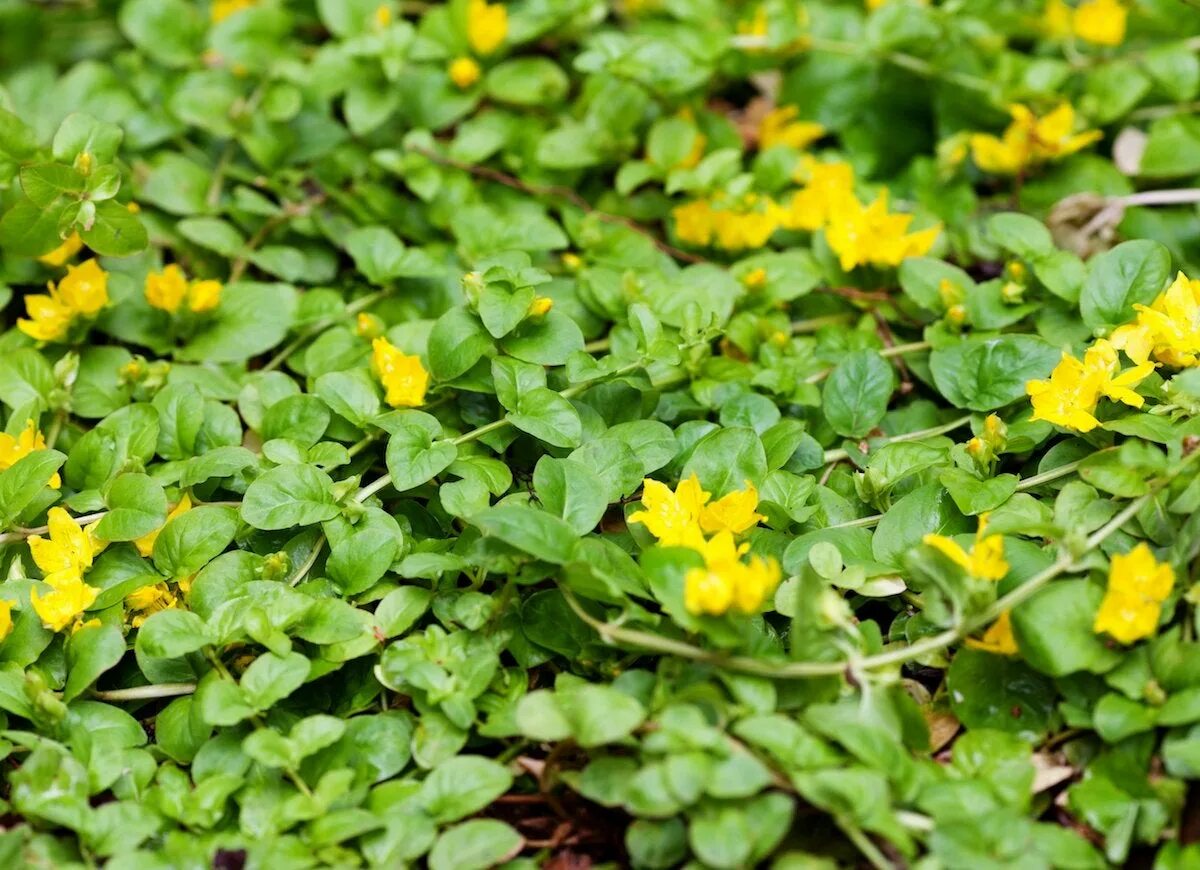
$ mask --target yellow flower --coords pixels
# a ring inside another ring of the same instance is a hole
[[[0,432],[0,471],[6,470],[23,458],[35,452],[47,449],[44,436],[36,427],[34,419],[28,419],[25,427],[19,435],[14,437],[6,433]],[[56,490],[61,486],[61,476],[56,472],[49,478],[48,485]]]
[[[39,257],[38,260],[44,264],[54,267],[61,267],[83,248],[83,241],[77,232],[73,232],[69,237],[53,250]]]
[[[467,16],[467,31],[468,41],[473,51],[480,55],[488,55],[495,51],[505,40],[508,30],[507,8],[499,3],[490,4],[484,0],[469,0]]]
[[[393,10],[388,4],[384,3],[378,6],[374,13],[374,19],[377,27],[384,28],[391,24],[393,17]]]
[[[759,500],[757,490],[750,481],[746,481],[746,489],[730,493],[713,502],[703,505],[699,518],[700,528],[707,534],[714,534],[727,531],[739,535],[767,518],[755,511]]]
[[[108,303],[107,284],[108,274],[102,270],[96,260],[92,258],[77,266],[67,266],[67,274],[56,287],[50,283],[51,295],[55,295],[67,307],[75,313],[93,317]]]
[[[1051,39],[1066,39],[1072,35],[1072,9],[1062,0],[1047,0],[1038,26],[1044,36]]]
[[[745,614],[757,612],[777,586],[781,578],[779,564],[772,559],[766,560],[756,556],[743,563],[740,558],[746,546],[737,547],[731,532],[724,530],[697,548],[704,557],[705,567],[690,569],[685,576],[684,598],[686,610],[695,614],[721,615],[733,607]]]
[[[213,0],[210,12],[210,19],[214,24],[222,21],[234,14],[243,10],[253,7],[257,2],[257,0]]]
[[[701,199],[675,207],[671,212],[675,222],[675,231],[678,238],[687,245],[706,246],[710,244],[713,236],[713,211],[709,202]]]
[[[216,308],[219,304],[223,289],[223,285],[217,280],[208,279],[195,281],[190,284],[188,294],[188,307],[194,313],[203,313]]]
[[[381,319],[376,315],[366,312],[359,312],[356,317],[355,324],[356,335],[363,338],[369,338],[373,339],[380,336],[385,329],[385,325]]]
[[[697,539],[703,540],[699,530],[700,517],[703,508],[710,498],[710,494],[702,490],[697,477],[693,474],[690,478],[680,481],[674,492],[665,484],[647,477],[643,482],[642,504],[644,509],[630,514],[628,521],[645,525],[652,535],[664,546],[692,546]]]
[[[1104,597],[1095,617],[1093,628],[1096,634],[1106,633],[1121,644],[1128,645],[1155,633],[1161,615],[1162,603],[1144,597],[1110,589]]]
[[[756,267],[742,276],[741,281],[744,287],[750,290],[756,290],[761,288],[765,285],[768,278],[767,270],[763,267]]]
[[[449,66],[448,73],[451,80],[460,90],[464,90],[475,84],[481,78],[481,68],[475,60],[469,57],[458,57]]]
[[[1084,41],[1103,46],[1118,46],[1124,41],[1127,21],[1127,9],[1117,0],[1085,0],[1075,9],[1072,21],[1074,34]]]
[[[37,294],[26,297],[26,308],[30,318],[18,320],[18,326],[22,332],[40,341],[57,341],[66,336],[74,315],[94,316],[108,303],[107,276],[93,257],[78,266],[67,266],[67,274],[57,285],[53,282],[48,283],[49,295]]]
[[[806,186],[793,194],[787,206],[782,210],[780,218],[781,224],[785,229],[815,231],[826,225],[830,218],[835,203],[853,193],[854,175],[852,167],[845,162],[823,163],[806,154],[801,160],[797,172],[799,179],[806,181]]]
[[[763,150],[779,145],[784,145],[801,150],[826,134],[826,128],[819,123],[795,120],[799,110],[794,106],[784,106],[773,109],[764,116],[758,128],[758,147]]]
[[[1013,656],[1018,654],[1019,650],[1013,633],[1010,615],[1009,611],[1004,611],[979,639],[967,638],[965,643],[968,647],[1003,656]]]
[[[1109,579],[1109,589],[1131,594],[1142,595],[1156,601],[1163,601],[1169,596],[1175,581],[1175,573],[1171,564],[1158,562],[1146,542],[1141,542],[1127,553],[1114,555],[1111,560]]]
[[[969,553],[951,538],[937,534],[928,534],[923,537],[923,543],[937,550],[975,578],[998,581],[1008,573],[1009,566],[1004,557],[1004,547],[1003,536],[997,534],[987,535],[986,528],[989,514],[983,513],[979,517],[975,541]]]
[[[38,535],[31,536],[28,541],[32,557],[39,568],[45,573],[46,582],[56,586],[63,578],[80,577],[92,566],[94,556],[106,546],[95,538],[90,527],[86,530],[61,507],[52,507],[48,513],[48,539]]]
[[[1135,408],[1141,408],[1145,400],[1132,389],[1155,370],[1152,363],[1143,363],[1121,372],[1116,349],[1109,340],[1099,339],[1086,351],[1083,364],[1085,369],[1096,377],[1100,394],[1113,401],[1120,402]]]
[[[549,297],[540,296],[536,296],[530,304],[527,312],[527,316],[534,317],[544,317],[553,307],[553,299]]]
[[[12,612],[13,608],[13,603],[9,600],[0,598],[0,641],[2,641],[11,633],[13,626]]]
[[[140,627],[148,617],[158,612],[176,607],[178,602],[177,598],[164,582],[143,587],[126,596],[125,601],[129,608],[138,612],[131,620],[131,625],[135,628]]]
[[[1181,271],[1170,287],[1162,293],[1149,305],[1134,305],[1137,314],[1134,322],[1119,327],[1112,335],[1112,346],[1122,349],[1137,364],[1145,364],[1151,356],[1160,362],[1176,367],[1195,366],[1200,358],[1200,281],[1190,280]]]
[[[1106,633],[1122,644],[1128,644],[1154,634],[1161,614],[1162,604],[1170,594],[1175,582],[1175,572],[1170,564],[1158,562],[1148,546],[1143,541],[1125,554],[1113,555],[1111,562],[1106,593],[1096,616],[1093,627],[1096,633]]]
[[[45,597],[41,596],[36,588],[31,591],[31,603],[34,610],[47,628],[57,632],[78,619],[81,615],[95,600],[99,593],[98,589],[84,583],[77,572],[59,576],[57,582],[47,581],[53,588]]]
[[[187,279],[181,268],[175,264],[170,264],[160,273],[151,272],[146,277],[144,290],[146,299],[151,306],[171,313],[176,312],[186,297],[188,288]]]
[[[922,256],[931,249],[941,231],[940,224],[911,234],[907,232],[912,220],[912,215],[889,213],[887,202],[888,194],[885,188],[870,205],[864,207],[851,193],[835,198],[825,233],[829,245],[838,256],[841,268],[848,271],[860,265],[897,266],[909,257]]]
[[[969,141],[975,162],[982,171],[1001,174],[1017,174],[1032,166],[1070,155],[1090,145],[1102,137],[1101,131],[1073,132],[1076,122],[1074,109],[1065,102],[1040,119],[1026,105],[1010,104],[1009,110],[1012,121],[1001,137],[983,133],[972,134]]]
[[[1042,420],[1066,428],[1086,433],[1100,425],[1094,415],[1104,376],[1094,368],[1088,368],[1079,360],[1065,352],[1048,380],[1032,380],[1026,383],[1026,391],[1030,398],[1033,409],[1032,421]]]
[[[35,340],[51,342],[63,339],[69,330],[73,311],[52,295],[34,294],[25,297],[26,310],[29,317],[19,319],[17,325],[21,331]]]
[[[386,391],[385,400],[393,407],[418,407],[424,403],[429,377],[418,356],[405,354],[394,346],[384,337],[374,338],[372,363]]]
[[[778,228],[780,211],[772,200],[751,193],[743,199],[737,210],[720,209],[713,214],[713,226],[716,245],[726,250],[752,249],[762,247]]]
[[[188,511],[193,507],[189,496],[185,491],[176,506],[168,513],[163,526],[148,533],[140,538],[134,540],[135,547],[144,558],[152,556],[156,540],[166,523]]]
[[[186,275],[178,265],[170,264],[160,273],[148,273],[145,282],[145,296],[151,306],[172,314],[176,312],[186,300],[190,311],[194,313],[202,313],[216,308],[219,304],[223,286],[218,280],[201,280],[189,282]]]

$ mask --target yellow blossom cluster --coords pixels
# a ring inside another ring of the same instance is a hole
[[[1173,568],[1168,564],[1158,562],[1143,541],[1126,554],[1112,556],[1106,593],[1095,618],[1093,629],[1097,633],[1106,633],[1119,642],[1127,645],[1154,634],[1160,618],[1163,603],[1173,588],[1175,577]]]
[[[1135,363],[1146,364],[1152,358],[1156,362],[1179,368],[1195,366],[1200,360],[1200,281],[1190,279],[1180,271],[1173,283],[1149,305],[1135,304],[1136,317],[1134,321],[1115,330],[1112,336],[1113,345],[1123,350]]]
[[[219,305],[223,285],[217,280],[197,280],[189,282],[183,270],[177,264],[170,264],[164,268],[162,272],[152,272],[147,275],[144,287],[145,297],[151,306],[172,314],[176,313],[186,301],[188,310],[196,314],[210,311]]]
[[[48,512],[48,539],[36,534],[28,542],[33,560],[45,574],[44,581],[52,590],[43,597],[35,588],[31,593],[31,605],[45,626],[56,633],[73,624],[76,631],[82,624],[82,614],[96,599],[100,591],[84,582],[83,576],[93,563],[94,556],[104,548],[105,544],[96,539],[91,528],[85,529],[62,508],[54,507]]]
[[[1033,418],[1082,432],[1090,431],[1100,425],[1094,414],[1101,397],[1137,408],[1143,407],[1143,398],[1133,389],[1160,364],[1178,368],[1200,365],[1200,283],[1180,272],[1173,283],[1149,305],[1135,304],[1136,319],[1117,328],[1109,339],[1096,340],[1087,350],[1082,361],[1065,352],[1048,380],[1032,380],[1025,385],[1034,410]],[[1121,372],[1117,350],[1123,351],[1135,365]]]
[[[782,203],[760,194],[749,194],[732,203],[701,199],[676,207],[673,212],[678,237],[685,243],[701,246],[713,245],[731,251],[764,246],[777,229],[815,231],[823,229],[829,245],[838,256],[841,268],[847,271],[862,265],[896,267],[907,258],[928,253],[941,231],[940,225],[909,233],[912,215],[889,212],[886,188],[869,204],[862,203],[854,193],[854,170],[846,163],[823,163],[806,155],[801,159],[798,175],[806,183]]]
[[[1081,432],[1089,432],[1100,424],[1094,413],[1101,397],[1137,408],[1141,408],[1144,399],[1132,389],[1154,370],[1153,363],[1142,363],[1122,371],[1114,343],[1104,338],[1093,343],[1085,353],[1082,361],[1066,352],[1047,380],[1031,380],[1025,385],[1033,408],[1032,421],[1041,420]]]
[[[1066,39],[1074,37],[1092,44],[1111,47],[1120,45],[1124,41],[1127,25],[1128,9],[1118,0],[1085,0],[1073,9],[1063,0],[1047,0],[1040,23],[1043,34],[1052,39]]]
[[[1016,175],[1033,166],[1059,159],[1079,151],[1100,139],[1103,135],[1098,129],[1075,134],[1076,119],[1075,110],[1065,101],[1045,116],[1039,117],[1030,109],[1022,104],[1013,104],[1008,107],[1012,121],[1000,137],[986,133],[974,133],[968,139],[975,164],[982,170],[990,173]]]
[[[23,430],[16,437],[0,431],[0,471],[4,471],[32,453],[47,449],[47,445],[44,436],[38,429],[33,419],[28,419]],[[48,481],[48,485],[55,489],[61,487],[61,477],[56,471]]]
[[[482,57],[494,53],[506,39],[508,31],[507,7],[500,3],[489,3],[484,0],[468,0],[466,26],[467,40],[472,52]],[[454,59],[448,69],[448,74],[454,85],[460,89],[466,89],[478,82],[482,74],[480,64],[472,57],[463,55]]]
[[[933,548],[948,558],[970,575],[979,579],[998,581],[1008,573],[1009,566],[1004,557],[1004,545],[1003,536],[998,534],[986,534],[989,513],[982,513],[979,517],[975,541],[969,552],[951,538],[938,534],[926,534],[922,539],[924,544]]]
[[[745,489],[733,492],[713,501],[694,475],[679,483],[674,491],[659,481],[644,479],[641,510],[630,514],[629,522],[644,525],[661,545],[686,547],[696,550],[704,558],[704,567],[689,570],[685,577],[684,602],[688,611],[694,614],[722,615],[732,608],[747,614],[757,612],[780,582],[780,570],[776,560],[752,556],[747,562],[742,560],[750,545],[736,543],[735,537],[749,530],[765,517],[757,513],[758,495],[756,488],[747,480]]]
[[[418,355],[406,355],[383,337],[373,339],[372,365],[385,390],[385,401],[393,407],[418,407],[424,404],[429,377]]]
[[[20,318],[17,325],[22,332],[39,341],[59,341],[66,337],[72,324],[77,317],[92,318],[108,303],[107,282],[108,276],[95,259],[90,259],[77,266],[67,266],[67,275],[57,283],[48,282],[49,293],[26,296],[25,301],[28,318]]]

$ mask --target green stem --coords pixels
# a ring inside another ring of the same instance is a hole
[[[968,414],[947,423],[932,427],[883,439],[880,445],[908,442],[936,436],[955,430],[968,423],[972,416]],[[849,458],[849,452],[844,449],[832,449],[825,452],[824,457],[824,463],[828,464],[841,461]]]
[[[383,289],[367,295],[346,305],[344,313],[323,319],[300,333],[263,366],[262,371],[271,371],[278,368],[298,349],[310,339],[318,335],[331,326],[341,321],[346,316],[352,316],[374,304],[391,293],[392,289]]]
[[[929,341],[920,341],[897,345],[879,350],[879,355],[884,358],[890,358],[923,351],[930,349],[931,345]],[[806,383],[814,384],[822,381],[834,371],[836,367],[830,367],[811,375],[804,379]]]
[[[103,701],[112,702],[145,700],[180,696],[194,693],[196,689],[195,683],[164,683],[120,689],[108,690],[103,691],[95,690],[90,693],[91,697]]]
[[[875,870],[891,870],[892,864],[860,827],[851,820],[836,814],[833,819],[839,828],[867,860]]]

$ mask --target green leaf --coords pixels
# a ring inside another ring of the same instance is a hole
[[[239,362],[273,348],[284,339],[292,323],[297,302],[295,289],[289,285],[240,282],[224,286],[220,303],[212,317],[178,354],[184,360],[212,362]]]
[[[202,49],[205,26],[197,7],[182,0],[130,0],[122,5],[119,21],[122,32],[145,53],[165,66],[182,67],[194,62]]]
[[[431,850],[428,861],[430,870],[480,870],[500,864],[519,850],[525,840],[507,823],[493,819],[474,819],[448,829],[441,834]]]
[[[513,776],[505,766],[487,758],[470,755],[461,755],[450,759],[437,766],[422,783],[418,798],[425,811],[439,824],[456,821],[479,812],[509,790],[513,782]]]
[[[1025,398],[1027,381],[1047,377],[1059,360],[1062,352],[1034,335],[1002,335],[992,338],[974,337],[931,352],[930,366],[937,387],[949,401],[957,407],[980,411],[994,410]]]
[[[86,113],[77,112],[68,115],[63,119],[55,134],[52,146],[52,155],[56,161],[72,164],[81,153],[89,153],[95,164],[107,164],[114,160],[124,136],[123,131],[115,124],[98,119]],[[173,25],[178,28],[177,20]],[[143,0],[141,6],[147,3]]]
[[[147,246],[149,239],[147,231],[138,216],[116,201],[109,199],[95,204],[95,213],[93,222],[80,228],[79,233],[85,244],[97,254],[112,257],[126,257],[144,250]]]
[[[492,339],[476,316],[463,307],[456,307],[449,310],[436,321],[429,336],[428,357],[432,375],[439,380],[449,380],[460,376],[474,366],[493,345]]]
[[[136,648],[139,654],[155,658],[176,658],[201,649],[212,641],[204,620],[196,614],[186,610],[170,609],[155,613],[148,617],[139,630],[136,641]]]
[[[538,463],[534,472],[534,487],[539,500],[547,510],[563,518],[576,534],[583,535],[594,529],[600,521],[608,507],[603,480],[584,465],[571,459],[561,459],[545,456]]]
[[[482,513],[471,517],[469,521],[485,534],[496,537],[510,545],[541,560],[555,564],[565,564],[572,559],[577,542],[576,534],[566,522],[558,517],[532,507],[516,504],[496,505]]]
[[[896,385],[896,376],[891,366],[874,351],[862,350],[847,354],[837,365],[826,380],[822,392],[824,414],[834,430],[845,437],[860,438],[868,434],[882,420]]]
[[[1012,212],[1004,212],[990,217],[987,222],[987,232],[992,241],[1004,249],[1025,260],[1035,260],[1042,256],[1054,252],[1056,248],[1053,238],[1049,230],[1042,222],[1031,216]]]
[[[66,457],[58,451],[44,450],[27,455],[0,473],[0,525],[6,525],[14,521],[43,489],[62,465]]]
[[[508,413],[504,416],[517,428],[540,440],[557,447],[570,448],[579,446],[582,438],[582,425],[575,407],[558,393],[540,386],[519,396],[517,410]]]
[[[183,513],[167,522],[154,542],[153,555],[155,567],[169,577],[188,577],[196,573],[225,550],[233,540],[239,525],[237,510],[228,507],[201,505]]]
[[[1164,289],[1170,277],[1171,254],[1162,244],[1147,240],[1136,240],[1122,243],[1111,250],[1093,257],[1088,266],[1088,273],[1080,298],[1080,310],[1084,323],[1091,327],[1112,327],[1126,322],[1134,317],[1134,304],[1149,304]]]
[[[242,519],[256,528],[272,530],[311,525],[329,520],[338,515],[339,509],[331,494],[333,482],[324,472],[307,465],[287,465],[272,469],[259,476],[247,489],[241,508]]]
[[[63,700],[69,702],[78,697],[104,673],[120,662],[125,652],[125,641],[120,630],[112,625],[85,626],[71,636],[67,652],[67,680],[63,690]]]
[[[554,691],[537,690],[525,696],[518,704],[517,721],[526,735],[537,740],[560,740],[571,735],[582,747],[593,747],[621,741],[645,720],[646,711],[636,699],[610,686],[590,684],[582,684],[571,688]]]
[[[451,440],[440,440],[441,426],[434,418],[421,412],[404,412],[403,424],[395,428],[388,442],[386,458],[392,485],[398,492],[405,492],[431,480],[447,468],[457,458],[458,448]]]
[[[255,659],[242,676],[240,685],[245,701],[260,711],[266,710],[299,688],[309,676],[311,664],[305,656],[297,652],[281,656],[269,651]]]
[[[116,478],[110,486],[105,499],[108,512],[99,522],[96,528],[96,536],[107,541],[130,541],[148,534],[161,527],[165,521],[168,505],[166,496],[161,486],[145,474],[124,474]]]
[[[1012,612],[1013,631],[1023,656],[1032,667],[1049,676],[1059,677],[1082,671],[1102,673],[1112,668],[1121,658],[1120,652],[1111,648],[1093,630],[1093,621],[1104,594],[1101,588],[1084,580],[1066,580],[1053,583],[1038,591]]]
[[[964,648],[956,653],[947,675],[948,696],[953,714],[969,729],[988,728],[1010,732],[1032,741],[1044,737],[1051,725],[1058,695],[1052,681],[1031,669],[1018,659],[972,649]]]
[[[741,427],[715,429],[697,442],[680,474],[681,479],[686,479],[695,474],[703,488],[717,498],[730,492],[745,489],[747,481],[757,486],[762,484],[767,473],[766,456],[761,439],[753,430]]]

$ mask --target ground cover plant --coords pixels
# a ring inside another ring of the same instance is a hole
[[[1200,585],[1200,235],[1193,182],[1200,173],[1200,7],[1180,0],[761,0],[451,0],[104,0],[54,3],[0,0],[0,750],[3,867],[664,867],[1185,868],[1200,867]]]

